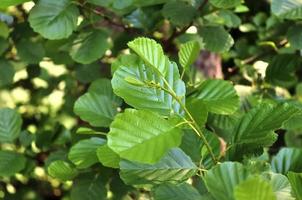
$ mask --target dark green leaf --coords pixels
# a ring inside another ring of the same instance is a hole
[[[13,142],[19,135],[21,130],[22,120],[21,116],[14,110],[7,108],[4,108],[0,109],[0,142]]]
[[[24,169],[26,162],[26,160],[24,156],[18,153],[16,153],[12,151],[2,151],[4,150],[0,151],[0,176],[11,176],[18,172],[19,172],[23,169]]]

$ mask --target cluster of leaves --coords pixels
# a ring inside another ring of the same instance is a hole
[[[302,81],[301,71],[302,27],[299,21],[302,17],[302,2],[298,0],[274,0],[270,2],[230,0],[57,0],[1,0],[0,7],[0,199],[69,199],[73,200],[108,199],[117,200],[144,199],[167,200],[302,200]],[[210,56],[218,56],[222,66],[210,64],[210,68],[220,68],[225,79],[213,79],[201,65],[210,62]]]

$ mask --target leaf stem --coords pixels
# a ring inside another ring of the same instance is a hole
[[[164,83],[168,89],[165,88],[158,84],[147,83],[147,85],[151,87],[155,87],[167,92],[169,94],[177,101],[184,111],[189,118],[191,122],[189,125],[194,131],[202,140],[210,154],[211,158],[215,165],[217,162],[217,161],[211,147],[208,142],[199,126],[189,111],[183,103],[182,101],[177,95],[171,87],[168,82],[163,76],[162,78],[164,82]],[[186,122],[188,121],[184,118],[182,119]]]

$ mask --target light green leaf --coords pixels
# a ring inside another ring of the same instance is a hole
[[[201,48],[200,47],[199,43],[196,41],[190,41],[185,43],[180,46],[180,50],[178,55],[179,59],[179,62],[184,69],[185,69],[189,67],[194,63],[198,56]]]
[[[38,64],[43,58],[45,54],[45,51],[43,45],[40,43],[30,41],[30,39],[26,39],[22,40],[18,43],[16,45],[18,55],[22,61],[23,61],[30,64]]]
[[[98,159],[102,164],[103,165],[107,167],[115,168],[119,168],[119,166],[120,158],[118,154],[113,151],[113,150],[109,148],[107,144],[100,146],[97,150],[97,155]]]
[[[21,4],[25,2],[29,1],[31,0],[1,0],[0,9],[4,9],[10,6],[15,6],[19,4]]]
[[[178,148],[174,148],[167,152],[167,153],[160,161],[153,165],[145,164],[123,160],[120,163],[120,168],[121,170],[120,175],[123,180],[126,184],[133,185],[159,184],[164,183],[175,183],[182,182],[194,175],[197,169],[195,165],[187,155],[182,151]]]
[[[223,27],[219,26],[206,26],[202,28],[200,32],[200,36],[202,37],[203,41],[205,44],[205,49],[206,49],[210,51],[220,53],[228,51],[233,45],[234,43],[234,41],[232,37]],[[215,39],[215,40],[213,39],[214,37]]]
[[[276,196],[273,192],[272,186],[268,182],[264,180],[259,177],[252,177],[239,184],[235,189],[234,194],[236,200],[256,200],[254,199],[261,200],[276,200]]]
[[[9,28],[6,23],[5,23],[1,21],[0,22],[0,37],[4,38],[2,39],[7,39],[9,35],[10,31]],[[1,4],[0,6],[1,8]],[[1,3],[2,5],[2,2]]]
[[[0,109],[0,142],[13,142],[19,135],[21,130],[22,120],[21,116],[14,110],[7,108],[4,108]]]
[[[284,87],[290,87],[294,85],[297,81],[297,78],[295,74],[295,70],[300,64],[299,58],[297,56],[290,54],[281,54],[276,56],[275,56],[270,63],[266,70],[266,75],[265,77],[266,81],[274,85]]]
[[[167,90],[171,87],[184,104],[185,98],[185,86],[184,82],[180,79],[179,72],[176,64],[172,62],[169,66],[167,66],[168,71],[164,77],[156,72],[153,68],[148,67],[142,63],[138,63],[134,65],[129,66],[121,65],[115,72],[112,79],[112,86],[115,93],[116,94],[121,97],[130,105],[138,109],[148,110],[156,112],[162,115],[168,116],[175,113],[182,114],[183,112],[178,102],[174,100],[172,96],[167,92],[162,89],[163,88]],[[127,79],[131,78],[144,83],[144,86],[139,85],[130,83]],[[166,79],[169,86],[165,84],[163,79]]]
[[[85,173],[75,179],[72,186],[71,193],[71,200],[89,200],[106,199],[107,195],[107,191],[105,187],[105,183],[103,182],[102,177],[99,173],[97,175],[94,171],[94,173]]]
[[[49,0],[40,0],[34,7],[30,12],[29,18],[29,22],[34,31],[40,33],[44,37],[48,39],[61,39],[69,37],[76,28],[79,14],[79,11],[75,4],[71,3],[71,0],[61,0],[57,1]]]
[[[187,2],[174,0],[175,1],[167,1],[162,10],[163,16],[169,20],[174,24],[178,26],[184,26],[190,23],[193,19],[197,12],[197,11],[193,6],[188,3]]]
[[[160,116],[154,113],[149,111],[145,111],[130,109],[126,109],[124,113],[118,114],[115,118],[110,127],[110,131],[108,135],[108,146],[114,151],[122,158],[134,161],[145,163],[150,163],[152,164],[158,161],[170,148],[174,147],[179,146],[181,142],[182,132],[173,124],[169,122]]]
[[[19,172],[23,169],[24,169],[26,162],[26,160],[24,156],[18,153],[16,153],[12,151],[2,151],[4,150],[0,151],[0,176],[11,176],[18,172]]]
[[[13,80],[15,73],[14,67],[8,62],[5,60],[1,60],[0,58],[0,72],[1,70],[0,77],[0,87],[2,87],[10,84],[14,81]]]
[[[186,183],[183,183],[178,185],[170,184],[163,184],[155,188],[154,195],[154,200],[200,200],[204,199],[202,197],[196,189],[192,186]]]
[[[204,180],[209,191],[217,200],[234,200],[234,194],[233,194],[235,187],[245,180],[248,176],[247,170],[246,170],[242,164],[235,162],[224,162],[223,164],[217,165],[206,172],[205,177],[204,175]]]
[[[271,7],[272,13],[279,17],[289,19],[302,19],[302,1],[300,0],[272,0]]]
[[[213,5],[218,8],[225,8],[223,9],[235,7],[241,4],[241,0],[210,0],[209,2]]]
[[[47,169],[49,175],[55,178],[57,178],[63,181],[71,180],[78,175],[78,172],[76,168],[75,168],[70,164],[69,163],[62,160],[56,160],[49,165]]]
[[[129,48],[135,52],[147,65],[151,67],[157,72],[160,74],[165,75],[168,70],[169,63],[168,59],[164,54],[163,50],[160,44],[159,44],[154,40],[148,38],[140,37],[128,43]]]
[[[108,127],[113,120],[115,115],[118,113],[118,105],[109,97],[101,94],[88,92],[79,98],[75,103],[74,108],[74,112],[83,120],[89,122],[92,126],[101,127]]]
[[[276,156],[274,156],[271,162],[272,170],[273,171],[277,173],[281,173],[286,175],[289,171],[298,172],[302,172],[302,158],[301,160],[302,154],[302,149],[292,148],[282,148],[278,153]]]
[[[72,147],[69,152],[68,157],[76,166],[77,168],[82,169],[87,168],[94,164],[98,162],[97,153],[96,155],[97,148],[106,143],[106,141],[105,140],[100,138],[92,137],[93,138],[82,140],[80,141],[73,146]]]
[[[209,111],[214,113],[221,114],[231,114],[235,112],[239,107],[239,98],[231,82],[226,81],[216,79],[218,80],[207,80],[202,83],[199,87],[197,91],[193,96],[192,102],[200,101],[205,104]]]
[[[74,61],[84,64],[88,64],[91,63],[95,61],[103,56],[107,49],[109,49],[108,35],[103,31],[99,30],[95,30],[91,32],[83,32],[78,35],[73,42],[73,44],[70,51],[70,55]]]
[[[293,26],[288,29],[287,35],[288,41],[289,39],[290,46],[296,49],[302,49],[302,26],[300,25],[295,25],[297,26]]]
[[[289,180],[292,187],[292,191],[294,195],[297,199],[295,200],[302,200],[302,173],[298,173],[290,172],[287,174]]]
[[[296,200],[292,197],[291,193],[291,189],[292,190],[289,182],[286,176],[284,176],[284,175],[271,172],[270,173],[270,183],[272,186],[273,190],[277,197],[277,200]]]
[[[241,159],[244,154],[254,153],[255,154],[258,150],[262,151],[262,148],[269,146],[273,144],[277,137],[274,131],[282,127],[282,124],[292,116],[300,111],[297,108],[288,104],[279,104],[273,105],[264,103],[250,110],[249,112],[239,119],[233,131],[232,143],[232,147],[229,152],[232,159]]]

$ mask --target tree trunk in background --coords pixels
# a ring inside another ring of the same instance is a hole
[[[221,58],[218,54],[206,51],[201,51],[200,55],[196,62],[196,65],[198,69],[202,71],[207,78],[214,78],[223,79],[222,66],[221,62]]]

